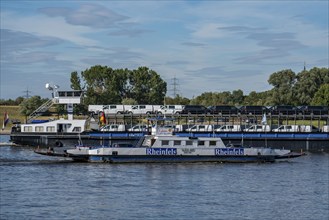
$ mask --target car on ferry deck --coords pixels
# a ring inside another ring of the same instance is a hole
[[[218,105],[216,106],[211,106],[207,108],[209,109],[211,114],[220,114],[218,113],[230,115],[233,114],[237,114],[239,109],[234,106],[222,105],[224,106]]]
[[[185,105],[182,111],[181,110],[181,114],[206,114],[210,113],[209,109],[202,105]]]

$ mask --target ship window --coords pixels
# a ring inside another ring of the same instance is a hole
[[[47,126],[46,131],[49,132],[54,132],[55,131],[55,127],[53,126]]]
[[[189,146],[193,145],[193,141],[187,140],[186,143],[187,146]]]
[[[167,140],[162,140],[161,142],[162,146],[168,146],[169,145],[169,141]]]
[[[73,132],[81,132],[81,127],[74,127]]]
[[[209,141],[209,145],[212,146],[216,146],[216,141]]]
[[[66,96],[66,93],[63,91],[59,91],[58,94],[61,98],[62,97]]]
[[[45,129],[41,126],[36,126],[35,129],[36,132],[43,132],[44,130]]]
[[[176,140],[174,141],[174,145],[177,145],[175,146],[179,145],[178,146],[181,145],[181,141]]]
[[[73,96],[78,97],[76,96],[81,96],[81,91],[74,91],[73,94],[74,92]]]
[[[25,132],[32,132],[32,126],[25,126],[24,129]]]
[[[204,146],[205,144],[205,142],[203,141],[198,141],[198,145],[200,146]]]

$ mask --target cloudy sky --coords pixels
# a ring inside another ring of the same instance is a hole
[[[136,69],[140,66],[146,66],[155,71],[168,83],[168,96],[174,95],[173,84],[176,84],[176,93],[189,98],[200,95],[204,92],[220,92],[241,89],[246,95],[253,91],[259,92],[271,89],[267,81],[272,73],[285,69],[292,69],[296,74],[302,70],[305,62],[307,70],[313,67],[328,67],[329,52],[328,41],[328,13],[329,4],[327,0],[281,1],[242,1],[180,1],[176,0],[150,1],[77,1],[39,1],[1,0],[1,99],[16,98],[27,94],[23,91],[30,90],[29,95],[38,95],[45,98],[51,96],[44,86],[47,82],[60,85],[63,90],[70,88],[70,73],[74,71],[80,72],[95,65],[106,65],[115,69],[120,68]]]

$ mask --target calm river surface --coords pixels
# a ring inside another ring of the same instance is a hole
[[[0,149],[0,219],[149,219],[253,219],[264,219],[329,220],[329,154],[312,154],[291,160],[267,164],[230,164],[208,163],[186,164],[123,164],[115,165],[109,164],[75,163],[68,160],[34,154],[32,148],[3,146]],[[7,142],[10,137],[1,135],[1,142]]]

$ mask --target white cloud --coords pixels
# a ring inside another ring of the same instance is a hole
[[[88,33],[95,33],[90,28],[86,27],[70,25],[62,18],[56,17],[50,17],[38,14],[34,15],[27,16],[23,16],[17,13],[10,13],[4,12],[1,18],[2,19],[1,28],[30,33],[41,36],[46,36],[53,37],[69,41],[76,44],[90,46],[99,44],[98,42],[92,39],[85,37]]]

